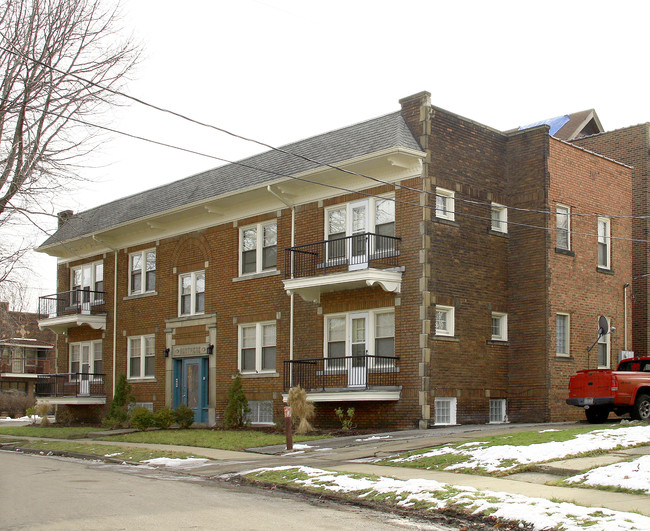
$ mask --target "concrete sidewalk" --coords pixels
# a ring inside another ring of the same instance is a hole
[[[636,456],[650,454],[650,446],[613,451],[597,456],[562,460],[538,465],[534,472],[520,473],[501,478],[399,467],[380,466],[372,463],[375,459],[407,451],[516,431],[525,431],[542,427],[548,430],[550,425],[526,424],[528,425],[478,426],[457,426],[436,430],[414,430],[317,440],[295,445],[296,451],[288,452],[283,445],[238,451],[233,451],[189,446],[115,442],[90,439],[57,440],[82,444],[118,445],[185,453],[210,459],[205,465],[186,471],[175,468],[176,472],[211,478],[227,477],[263,467],[290,466],[307,466],[343,472],[361,473],[406,480],[418,478],[435,480],[447,484],[568,502],[591,507],[602,507],[619,511],[636,511],[650,517],[650,496],[612,492],[588,488],[549,486],[547,482],[578,473],[591,468],[628,460]],[[19,438],[0,434],[0,445]],[[567,429],[576,425],[569,423],[557,425],[560,429]],[[32,437],[19,437],[33,441],[42,439]]]

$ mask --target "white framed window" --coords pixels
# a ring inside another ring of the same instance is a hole
[[[275,270],[277,266],[277,221],[272,221],[258,224],[240,229],[240,275],[253,274],[269,270]]]
[[[155,378],[155,335],[144,335],[142,336],[133,336],[127,338],[127,344],[128,370],[127,379],[134,379]]]
[[[556,313],[556,355],[568,357],[570,354],[570,346],[569,342],[570,336],[570,315],[567,313]]]
[[[371,355],[369,366],[374,367],[394,365],[395,349],[395,314],[393,308],[383,308],[361,312],[354,312],[326,315],[325,320],[324,357],[328,359],[327,368],[345,368],[344,357]]]
[[[508,341],[508,317],[506,313],[492,312],[491,321],[491,339],[497,341]]]
[[[96,341],[71,343],[69,346],[70,357],[69,355],[69,369],[70,373],[98,374],[102,374],[103,368],[102,341],[98,340]]]
[[[356,235],[374,234],[378,236],[368,241],[371,253],[391,251],[395,249],[395,202],[392,196],[374,197],[349,203],[336,205],[325,209],[325,240],[329,242],[327,246],[327,260],[344,259],[361,255],[366,256],[366,238],[350,238],[348,244],[344,238]]]
[[[560,204],[556,204],[556,247],[565,250],[570,250],[570,207]]]
[[[179,275],[179,316],[203,314],[205,310],[205,273],[203,270]]]
[[[603,335],[599,337],[598,342],[598,368],[610,368],[610,359],[611,341],[610,343],[611,334],[609,333]],[[608,328],[611,329],[611,323],[608,317]]]
[[[598,267],[606,269],[610,269],[611,264],[610,233],[610,218],[598,217]]]
[[[457,398],[451,398],[441,397],[439,398],[435,398],[434,403],[434,421],[436,425],[456,425],[456,412]]]
[[[453,221],[455,218],[455,192],[441,188],[436,188],[436,217]]]
[[[508,231],[507,221],[508,217],[508,211],[506,207],[502,205],[495,203],[491,203],[491,230],[496,232],[507,233]]]
[[[454,336],[455,332],[455,307],[436,305],[435,310],[435,335],[444,336]]]
[[[129,254],[129,294],[131,295],[151,292],[155,291],[156,285],[156,249],[150,249]]]
[[[248,405],[251,411],[246,416],[246,421],[254,425],[274,425],[273,416],[273,402],[270,400],[261,400],[259,401],[248,401]]]
[[[506,407],[506,399],[490,399],[489,406],[489,423],[502,423],[507,422]]]
[[[276,322],[261,322],[242,325],[239,326],[239,369],[242,374],[253,373],[276,372]]]
[[[71,305],[78,305],[83,303],[104,302],[104,271],[103,262],[95,262],[93,263],[85,264],[71,268]],[[79,293],[82,291],[88,293]]]

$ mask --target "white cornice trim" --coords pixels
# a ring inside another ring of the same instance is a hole
[[[377,390],[326,392],[307,392],[307,399],[313,402],[338,402],[343,401],[347,402],[356,401],[400,401],[401,389],[396,390]],[[282,393],[283,402],[287,403],[288,397],[288,393]]]

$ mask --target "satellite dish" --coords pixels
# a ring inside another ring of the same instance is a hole
[[[607,335],[606,334],[610,332],[609,331],[609,324],[607,318],[604,316],[600,316],[599,321],[599,336]]]

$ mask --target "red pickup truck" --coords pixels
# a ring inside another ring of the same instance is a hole
[[[650,357],[635,357],[621,361],[616,371],[609,369],[600,369],[580,370],[570,378],[569,387],[569,397],[566,401],[567,404],[585,408],[587,420],[591,423],[601,423],[606,421],[611,411],[621,416],[629,412],[632,418],[646,421],[650,421]]]

